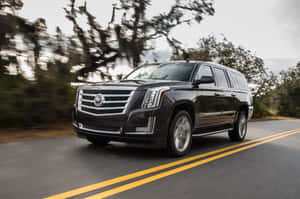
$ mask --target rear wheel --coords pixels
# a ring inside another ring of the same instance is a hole
[[[228,133],[231,141],[243,141],[245,139],[247,132],[247,122],[248,124],[246,113],[247,112],[243,111],[239,113],[238,118],[235,124],[234,125],[234,129]]]
[[[181,156],[186,154],[190,151],[192,142],[192,124],[190,114],[185,111],[179,111],[175,116],[171,122],[171,125],[169,130],[168,143],[168,149],[169,153],[173,156]]]
[[[108,144],[109,142],[109,140],[105,139],[100,139],[89,137],[86,139],[91,143],[98,146],[104,146]]]

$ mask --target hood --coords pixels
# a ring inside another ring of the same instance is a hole
[[[144,90],[150,88],[165,86],[176,87],[180,86],[180,87],[184,86],[189,86],[192,84],[189,82],[178,81],[170,80],[122,80],[118,81],[112,81],[101,83],[97,83],[91,86],[109,86],[128,87],[137,87],[137,90]]]

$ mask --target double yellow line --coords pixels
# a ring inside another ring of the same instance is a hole
[[[63,193],[51,196],[44,199],[65,199],[82,194],[99,189],[115,184],[139,177],[156,172],[166,169],[170,169],[169,170],[129,183],[85,198],[86,199],[99,199],[108,197],[143,185],[177,173],[193,168],[212,161],[252,148],[263,144],[269,142],[289,136],[295,134],[300,133],[300,129],[293,130],[276,134],[245,142],[227,147],[194,156],[162,165],[151,168],[126,175],[108,180],[91,185],[76,189]],[[186,164],[176,168],[171,169],[171,168],[182,164]],[[188,163],[195,160],[199,160],[191,163]]]

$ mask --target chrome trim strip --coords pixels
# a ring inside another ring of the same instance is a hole
[[[103,97],[128,97],[131,95],[129,94],[102,94]],[[92,94],[80,93],[80,95],[85,96],[95,97],[97,94]]]
[[[122,100],[124,101],[103,101],[103,104],[120,103],[125,103],[129,102],[126,100]],[[90,100],[82,99],[80,100],[86,102],[94,103],[94,100]]]
[[[124,114],[127,112],[128,106],[130,102],[133,95],[134,95],[135,91],[132,91],[130,94],[130,95],[127,100],[129,102],[127,102],[123,111],[123,115]]]
[[[125,107],[126,106],[118,107],[95,107],[84,105],[81,104],[80,106],[84,108],[87,108],[97,110],[115,110],[124,109]]]
[[[96,116],[110,116],[119,115],[123,115],[124,113],[123,112],[117,113],[103,113],[105,114],[101,113],[103,114],[98,114],[87,112],[83,110],[79,110],[78,108],[78,111],[89,115]]]
[[[153,135],[153,133],[151,132],[125,132],[125,134],[130,135]]]
[[[117,135],[121,134],[120,131],[114,131],[100,130],[96,130],[84,127],[78,127],[76,124],[75,127],[79,128],[79,129],[92,132],[106,134],[119,134]]]
[[[233,130],[233,128],[228,128],[230,129],[227,129],[216,131],[205,133],[201,133],[203,134],[199,133],[201,134],[197,133],[199,134],[194,134],[191,136],[196,137],[200,137],[210,135],[222,133],[226,133],[225,132]]]
[[[103,103],[109,103],[107,104],[114,103],[126,103],[129,101],[127,100],[123,100],[121,101],[103,101]]]
[[[88,94],[80,93],[81,96],[85,96],[94,97],[97,95],[95,94]]]
[[[87,90],[127,90],[132,91],[137,89],[137,87],[130,87],[126,86],[128,87],[122,86],[108,86],[105,85],[101,86],[89,86],[83,87],[80,89]]]
[[[105,134],[113,134],[117,135],[118,133],[118,135],[122,133],[119,131],[114,131],[100,130],[96,130],[83,127],[79,128],[81,127],[79,127],[74,123],[73,122],[73,126],[80,129],[92,132],[100,133]],[[151,135],[154,133],[150,132],[125,132],[125,134],[132,135]]]
[[[105,97],[128,97],[131,95],[129,94],[101,94]],[[132,91],[131,90],[131,92],[132,92]]]

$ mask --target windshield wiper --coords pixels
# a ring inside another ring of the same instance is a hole
[[[125,82],[130,82],[131,81],[136,83],[145,82],[147,81],[143,80],[137,80],[133,79],[129,80],[127,79],[123,79],[125,80],[120,80],[122,83],[122,81]]]

